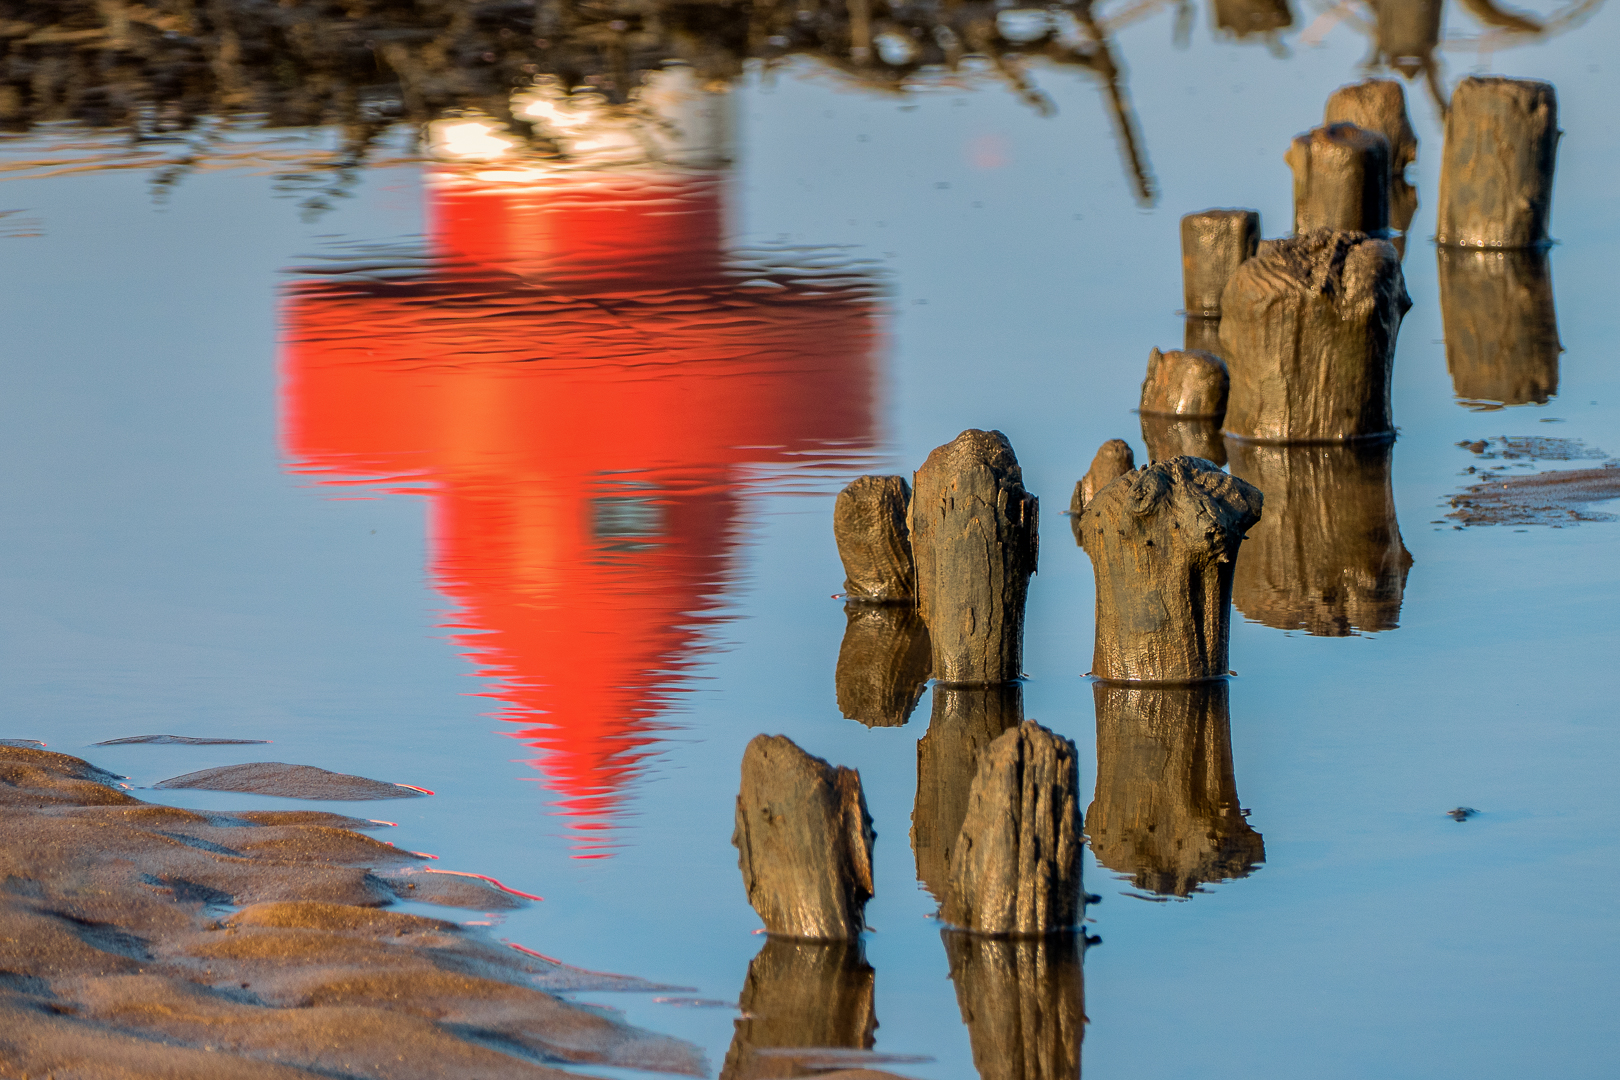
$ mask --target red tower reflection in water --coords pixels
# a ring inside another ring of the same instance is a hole
[[[385,280],[359,270],[293,284],[284,307],[284,447],[297,468],[329,483],[382,482],[429,497],[432,576],[458,608],[457,637],[526,744],[570,823],[580,858],[604,855],[630,785],[662,738],[661,715],[699,652],[733,565],[751,466],[820,469],[856,465],[873,449],[877,313],[869,281],[858,276],[764,268],[741,274],[722,247],[723,174],[645,168],[520,183],[482,182],[443,170],[429,186],[433,255],[426,269]]]

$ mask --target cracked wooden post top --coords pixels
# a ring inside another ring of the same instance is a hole
[[[861,476],[850,483],[838,494],[834,509],[834,536],[846,574],[845,589],[848,599],[871,602],[912,602],[915,598],[915,569],[906,521],[912,489],[901,476]]]
[[[1547,253],[1544,249],[1476,250],[1440,247],[1437,252],[1439,292],[1447,365],[1457,397],[1469,401],[1505,404],[1545,403],[1558,391],[1561,350]]]
[[[1247,876],[1265,857],[1263,837],[1250,827],[1239,804],[1232,754],[1226,681],[1214,681],[1187,686],[1150,686],[1095,683],[1097,769],[1094,799],[1086,814],[1087,832],[1098,863],[1131,879],[1135,888],[1160,895],[1187,897],[1203,884]]]
[[[1322,228],[1378,234],[1386,232],[1389,225],[1390,145],[1383,135],[1349,123],[1333,123],[1296,136],[1284,158],[1293,170],[1294,212],[1294,233],[1299,236]]]
[[[1356,631],[1385,631],[1398,625],[1405,583],[1412,559],[1401,539],[1391,485],[1392,444],[1281,446],[1235,442],[1230,446],[1232,474],[1265,492],[1265,516],[1249,533],[1233,581],[1233,603],[1247,618],[1265,625],[1323,636],[1346,636]]]
[[[1120,439],[1111,439],[1104,443],[1096,453],[1087,472],[1077,483],[1071,498],[1069,510],[1072,528],[1078,528],[1078,520],[1086,504],[1103,488],[1117,477],[1130,471],[1135,467],[1133,451],[1129,444]]]
[[[930,670],[930,646],[926,626],[912,605],[845,603],[846,628],[841,644],[835,672],[836,699],[842,715],[871,727],[904,726],[915,708],[926,685]]]
[[[875,1045],[875,971],[865,957],[863,944],[858,938],[845,941],[804,941],[768,938],[750,965],[738,1002],[741,1015],[735,1022],[735,1032],[720,1073],[720,1080],[757,1080],[762,1077],[799,1075],[803,1068],[791,1051],[800,1050],[808,1056],[827,1049],[869,1050]]]
[[[1548,227],[1558,137],[1556,93],[1551,83],[1527,79],[1470,76],[1460,81],[1453,91],[1446,120],[1437,217],[1437,242],[1444,246],[1498,248],[1538,247],[1549,243]]]
[[[980,933],[1012,935],[1037,935],[1074,929],[1082,918],[1081,869],[1082,823],[1078,807],[1078,771],[1075,744],[1030,720],[996,737],[983,756],[969,792],[967,810],[951,859],[942,919],[951,926]]]
[[[1186,215],[1181,218],[1181,245],[1185,312],[1190,316],[1219,316],[1221,296],[1227,281],[1241,263],[1255,254],[1260,237],[1260,216],[1253,210],[1216,208]]]
[[[1245,532],[1261,518],[1262,492],[1200,458],[1180,457],[1142,467],[1114,481],[1086,509],[1081,520],[1081,543],[1093,563],[1096,582],[1095,642],[1092,675],[1110,681],[1185,683],[1224,677],[1228,671],[1228,639],[1233,570]]]
[[[1165,353],[1154,347],[1150,352],[1146,376],[1142,388],[1139,410],[1142,415],[1168,415],[1189,418],[1209,418],[1219,420],[1225,414],[1229,388],[1228,366],[1218,355],[1205,351],[1171,350]]]
[[[875,837],[857,772],[809,755],[787,737],[759,735],[749,742],[743,758],[741,790],[737,798],[733,839],[749,900],[771,935],[805,939],[853,939],[864,928],[864,906],[873,894],[872,847]]]
[[[915,476],[909,523],[916,565],[918,604],[931,635],[933,676],[942,683],[989,684],[1020,678],[1024,611],[1029,578],[1036,570],[1038,551],[1038,500],[1023,488],[1021,471],[1009,441],[1000,432],[971,429],[931,452]]]
[[[1348,123],[1382,135],[1389,144],[1389,176],[1388,201],[1390,227],[1404,233],[1417,207],[1416,189],[1406,180],[1406,170],[1417,158],[1417,140],[1407,114],[1404,91],[1398,80],[1370,78],[1341,87],[1330,96],[1324,110],[1324,124]]]
[[[1389,242],[1356,232],[1323,231],[1261,244],[1259,253],[1240,268],[1226,288],[1220,334],[1231,381],[1224,431],[1234,437],[1269,442],[1332,442],[1394,438],[1389,384],[1400,320],[1411,306],[1396,251]]]
[[[941,932],[961,1014],[968,1031],[973,1061],[980,1080],[1067,1080],[1081,1076],[1081,1050],[1086,1022],[1082,957],[1084,943],[1081,933],[1056,933],[1039,937],[999,938],[946,929]]]
[[[998,736],[1023,722],[1022,684],[1015,682],[985,687],[958,687],[938,685],[934,688],[929,728],[916,747],[918,776],[910,836],[919,879],[940,902],[944,901],[951,855],[966,816],[969,792],[983,755]]]

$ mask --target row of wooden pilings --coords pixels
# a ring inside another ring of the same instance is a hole
[[[934,716],[919,748],[919,786],[912,830],[919,875],[935,894],[950,933],[1014,940],[1074,933],[1084,914],[1077,754],[1073,742],[1021,716],[1024,601],[1038,561],[1038,499],[1025,489],[1013,447],[1000,432],[969,430],[930,453],[910,485],[900,476],[862,476],[838,495],[833,529],[846,574],[849,626],[840,660],[840,705],[905,718],[929,673],[936,680]],[[1140,403],[1142,416],[1209,422],[1243,446],[1388,444],[1395,436],[1389,386],[1398,331],[1410,304],[1390,226],[1406,227],[1417,199],[1403,173],[1417,151],[1398,82],[1370,79],[1333,95],[1322,126],[1295,139],[1285,158],[1294,170],[1295,235],[1265,243],[1253,210],[1211,210],[1182,219],[1184,301],[1189,320],[1207,320],[1212,350],[1151,351]],[[1100,449],[1069,504],[1075,538],[1091,559],[1097,583],[1092,676],[1098,679],[1099,715],[1173,712],[1190,724],[1226,730],[1225,687],[1234,570],[1247,532],[1262,519],[1263,492],[1202,456],[1164,455],[1137,469],[1128,444],[1114,439]],[[745,751],[734,838],[749,898],[773,939],[848,941],[859,937],[872,888],[872,825],[857,772],[810,756],[785,737],[761,735]],[[1545,246],[1557,133],[1554,89],[1525,79],[1469,78],[1456,87],[1447,119],[1438,210],[1440,245],[1508,252]],[[1257,835],[1235,820],[1207,858],[1246,867],[1264,855]],[[845,654],[862,655],[865,642],[881,642],[888,669],[871,679],[844,678]]]

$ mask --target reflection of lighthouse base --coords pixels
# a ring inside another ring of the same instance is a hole
[[[721,1080],[738,1080],[815,1075],[816,1050],[869,1050],[875,1043],[874,971],[865,959],[861,941],[817,942],[770,938],[751,963],[739,1003],[741,1015],[721,1073]]]
[[[1438,251],[1439,284],[1448,370],[1457,396],[1465,400],[1505,404],[1545,403],[1558,391],[1560,347],[1547,254],[1538,250],[1466,250],[1442,247]]]
[[[949,930],[942,932],[961,1014],[969,1032],[974,1063],[982,1080],[1054,1080],[1079,1077],[1085,1018],[1083,974],[1079,934],[1064,933],[1022,938],[989,937]]]
[[[1201,884],[1245,876],[1265,858],[1262,836],[1250,828],[1239,807],[1231,751],[1227,683],[1221,681],[1182,687],[1095,683],[1098,767],[1094,802],[1085,815],[1093,851],[1099,863],[1118,873],[1132,877],[1135,887],[1166,896],[1187,896]]]
[[[1322,636],[1346,636],[1355,631],[1393,630],[1398,623],[1405,582],[1412,560],[1400,537],[1390,479],[1392,448],[1389,444],[1278,446],[1228,440],[1230,472],[1261,489],[1265,500],[1263,518],[1248,534],[1234,576],[1233,603],[1245,616],[1264,625]]]

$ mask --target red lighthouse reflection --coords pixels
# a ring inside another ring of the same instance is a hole
[[[873,447],[876,313],[869,283],[859,277],[765,269],[741,274],[723,248],[723,175],[648,168],[514,183],[484,182],[443,172],[430,184],[432,259],[426,268],[386,281],[356,273],[294,283],[285,302],[283,440],[297,468],[334,483],[399,481],[431,499],[431,573],[457,607],[457,637],[534,758],[585,856],[604,854],[630,785],[662,738],[660,717],[698,653],[733,567],[752,468],[848,460]]]

